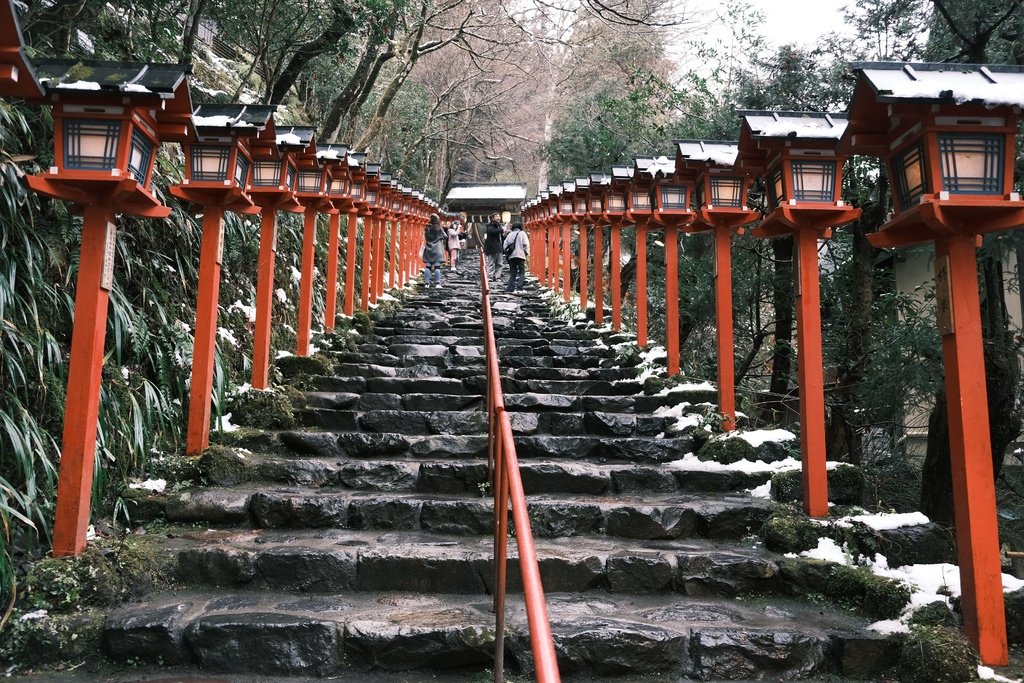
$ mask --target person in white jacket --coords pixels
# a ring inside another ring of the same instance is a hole
[[[511,293],[522,290],[525,285],[525,264],[530,252],[529,238],[520,221],[512,224],[511,229],[505,237],[503,243],[503,249],[509,264],[509,278],[506,290]]]

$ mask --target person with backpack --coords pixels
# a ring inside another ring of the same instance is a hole
[[[509,278],[506,290],[511,293],[523,290],[525,286],[525,264],[530,252],[529,238],[521,222],[514,222],[503,243],[503,249],[509,264]]]
[[[491,217],[490,222],[486,225],[483,245],[484,253],[490,264],[490,276],[492,280],[496,282],[500,279],[502,271],[503,245],[503,228],[500,214],[495,213]]]
[[[439,216],[435,214],[431,214],[430,220],[424,231],[424,245],[422,255],[422,259],[424,263],[424,284],[426,290],[432,286],[436,288],[441,288],[441,270],[445,259],[444,248],[446,236],[441,227]]]

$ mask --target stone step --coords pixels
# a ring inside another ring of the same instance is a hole
[[[435,670],[484,671],[493,665],[494,617],[491,598],[467,599],[466,595],[422,595],[398,593],[351,593],[329,596],[212,591],[158,594],[144,605],[130,605],[114,611],[103,626],[102,641],[106,656],[120,662],[194,665],[208,673],[321,676],[379,668],[386,671]],[[865,620],[841,613],[823,612],[815,605],[783,598],[742,603],[731,599],[624,595],[592,592],[552,594],[548,607],[560,670],[563,675],[619,676],[634,680],[656,676],[702,680],[770,678],[775,680],[831,674],[869,678],[890,663],[899,647],[898,639],[868,634]],[[522,599],[514,595],[507,600],[506,663],[510,670],[532,675],[529,639]]]
[[[255,482],[377,491],[455,494],[479,494],[488,478],[485,440],[477,440],[475,457],[437,457],[445,449],[433,447],[433,458],[415,458],[412,452],[424,442],[413,442],[402,452],[366,457],[350,456],[283,456],[275,454],[231,451],[212,454],[207,458],[207,477],[210,483],[231,486],[246,482]],[[656,493],[713,493],[738,492],[762,485],[770,478],[770,473],[746,473],[735,471],[697,471],[668,468],[662,465],[608,464],[523,459],[519,466],[526,494],[563,493],[604,495]],[[371,440],[366,449],[376,451]],[[400,440],[395,440],[400,449],[403,445]]]
[[[343,457],[358,458],[407,455],[414,458],[459,459],[483,457],[486,453],[486,435],[412,435],[393,432],[343,432],[290,430],[276,433],[257,432],[252,434],[227,435],[220,441],[225,445],[266,453],[310,455],[331,458]],[[519,459],[588,461],[599,463],[624,463],[653,465],[678,460],[694,450],[694,441],[690,436],[601,438],[596,436],[567,436],[540,435],[515,437]]]
[[[372,410],[361,412],[320,408],[307,408],[294,411],[297,425],[341,432],[359,432],[384,433],[397,432],[406,435],[474,435],[487,433],[487,415],[483,409],[471,410],[439,410],[425,411],[402,409],[400,396],[390,409]],[[375,394],[378,399],[389,394]]]
[[[493,540],[407,532],[305,531],[241,530],[236,532],[184,530],[162,548],[177,557],[176,585],[327,593],[381,591],[486,595],[494,593]],[[571,539],[538,539],[536,546],[545,593],[607,590],[616,593],[677,593],[694,597],[780,594],[791,590],[772,552],[707,541],[672,541],[624,543],[607,539],[578,537]],[[509,592],[521,592],[517,551],[512,542],[507,567]]]
[[[493,533],[493,516],[491,500],[436,494],[345,491],[280,487],[261,487],[258,491],[250,488],[201,488],[167,498],[164,513],[167,521],[224,525],[251,521],[257,528],[326,528],[367,530],[421,531],[470,536]],[[729,494],[713,495],[651,494],[609,497],[561,494],[529,495],[531,525],[535,538],[604,535],[622,538],[651,540],[689,538],[736,539],[756,534],[771,511],[770,501]]]
[[[461,367],[470,366],[483,368],[485,361],[484,356],[449,353],[443,356],[392,355],[385,346],[383,351],[375,352],[330,351],[324,352],[342,363],[347,363],[399,367],[414,367],[425,368],[431,366],[442,368],[449,368],[456,364]],[[584,356],[506,356],[501,358],[502,371],[520,368],[585,370],[592,369],[612,370],[621,373],[623,378],[636,377],[637,370],[630,368],[604,367],[601,363],[608,363],[607,359],[595,358]]]
[[[356,409],[361,405],[369,409],[364,411],[332,408],[308,407],[294,411],[298,426],[332,431],[395,432],[407,435],[461,435],[486,434],[487,420],[482,399],[455,395],[441,396],[418,394],[404,397],[396,394],[363,394],[356,402]],[[670,433],[675,420],[671,418],[612,412],[547,412],[509,412],[513,429],[518,436],[549,435],[565,436],[654,437]]]
[[[378,368],[381,372],[376,376],[359,376],[353,371],[347,376],[312,376],[304,379],[306,388],[322,392],[358,393],[360,394],[369,392],[378,393],[405,394],[410,393],[449,394],[460,395],[473,394],[480,395],[480,391],[468,386],[462,379],[439,377],[398,377],[396,369],[383,366],[365,366],[369,368]],[[344,368],[352,368],[355,366],[340,366]]]
[[[419,411],[428,410],[442,411],[447,410],[477,410],[485,408],[483,396],[460,394],[409,393],[408,394],[367,392],[362,394],[348,392],[303,392],[304,408],[365,411],[372,410],[398,410],[403,409]]]
[[[678,394],[649,396],[636,394],[630,395],[585,394],[546,392],[533,390],[517,392],[506,391],[504,397],[506,409],[521,411],[545,411],[568,412],[583,411],[652,413],[661,407],[674,406],[687,400]],[[696,395],[689,398],[705,398],[709,393]],[[705,401],[693,401],[692,405],[697,406]],[[544,386],[534,384],[534,389],[540,389]],[[503,388],[507,388],[503,380]]]

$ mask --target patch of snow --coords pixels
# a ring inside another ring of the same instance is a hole
[[[755,498],[770,499],[771,497],[771,481],[770,479],[763,484],[763,485],[746,490],[748,494]]]
[[[867,627],[868,629],[885,635],[903,633],[909,633],[909,625],[899,620],[883,620],[871,624]]]
[[[238,347],[238,342],[236,338],[233,333],[229,330],[220,326],[217,331],[218,338],[229,344],[234,347]]]
[[[237,310],[244,314],[250,323],[254,323],[256,319],[256,307],[243,304],[239,299],[228,308],[229,311],[233,310]]]
[[[281,145],[283,144],[288,145],[301,145],[303,144],[300,138],[295,133],[286,133],[276,137],[276,144]]]
[[[230,420],[232,413],[226,413],[217,420],[216,428],[223,432],[231,432],[236,431],[240,427],[231,423]]]
[[[302,278],[302,274],[300,270],[293,265],[290,267],[292,280],[297,283],[300,283]]]
[[[716,387],[708,381],[698,383],[686,383],[673,386],[662,390],[655,395],[666,396],[672,393],[690,391],[715,391]]]
[[[979,679],[996,681],[999,683],[1021,683],[1023,679],[1011,679],[997,674],[992,668],[982,665],[978,665],[977,670]]]
[[[738,430],[726,433],[722,438],[739,438],[745,441],[753,447],[756,448],[765,443],[774,442],[783,442],[796,439],[795,434],[783,429],[774,429],[770,430],[754,430],[746,431]]]
[[[163,479],[149,479],[142,482],[133,482],[129,484],[129,488],[161,493],[165,491],[167,485],[167,481]]]
[[[275,290],[275,294],[280,303],[288,303],[288,298],[287,294],[283,288],[279,288]]]
[[[44,618],[48,616],[48,611],[45,609],[38,609],[33,611],[25,613],[18,618],[18,622],[23,622],[36,620]]]
[[[276,355],[276,359],[279,359],[292,356],[295,355],[287,351],[282,350],[278,351]]]
[[[841,547],[834,541],[830,538],[824,537],[818,539],[818,544],[816,548],[801,552],[799,556],[804,557],[832,562],[837,564],[846,565],[852,564],[852,558],[845,544]],[[796,554],[788,553],[785,557],[796,557]]]
[[[227,95],[226,91],[217,89],[207,88],[195,80],[190,80],[189,84],[191,89],[195,89],[212,96]]]
[[[126,92],[145,93],[151,93],[152,91],[146,87],[142,85],[130,83],[122,85],[122,90]]]
[[[78,90],[88,90],[97,91],[101,89],[101,87],[98,83],[89,81],[76,81],[69,83],[58,83],[55,87],[59,89]]]
[[[251,383],[246,382],[236,387],[233,393],[235,395],[241,395],[253,390]]]
[[[667,463],[666,466],[672,469],[687,471],[722,472],[765,473],[781,472],[800,469],[801,465],[800,461],[793,458],[789,458],[775,462],[741,460],[730,464],[724,464],[713,461],[704,461],[699,459],[692,453],[688,453],[681,459]]]
[[[94,525],[88,525],[86,532],[86,541],[93,541],[97,538],[97,534]]]
[[[129,376],[129,371],[127,367],[121,367],[120,369],[123,379],[128,380]]]
[[[910,513],[885,513],[848,516],[835,521],[836,526],[845,527],[851,527],[853,522],[859,522],[873,529],[880,531],[927,524],[931,521],[927,516],[920,512]]]

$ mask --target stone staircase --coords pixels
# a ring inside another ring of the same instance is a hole
[[[105,654],[114,661],[199,667],[205,671],[315,677],[366,671],[428,671],[454,676],[490,668],[493,656],[491,502],[488,487],[483,345],[476,262],[471,256],[440,290],[417,291],[393,318],[381,322],[352,350],[325,350],[338,362],[334,375],[302,377],[304,402],[292,431],[240,430],[206,458],[210,486],[170,496],[162,509],[170,525],[158,543],[177,558],[177,589],[119,609],[108,617],[103,634]],[[512,417],[562,675],[713,680],[810,677],[821,675],[869,676],[884,663],[887,641],[863,629],[868,620],[798,599],[775,555],[763,549],[755,536],[772,506],[743,492],[768,476],[678,470],[664,465],[693,450],[692,437],[673,432],[674,419],[653,415],[658,406],[709,400],[707,393],[641,396],[635,369],[617,368],[614,351],[593,331],[550,318],[539,289],[532,285],[524,295],[493,294],[506,404]],[[530,675],[532,664],[521,596],[509,598],[506,663],[511,671]],[[519,593],[518,563],[509,561],[509,589]],[[322,341],[345,349],[342,337]]]

